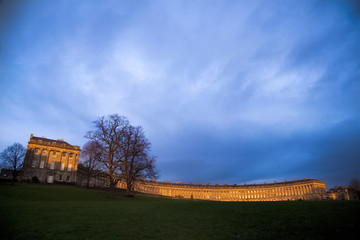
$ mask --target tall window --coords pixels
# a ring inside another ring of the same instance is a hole
[[[71,171],[72,168],[72,164],[69,164],[68,167],[68,171]]]
[[[36,159],[33,159],[32,162],[32,167],[36,167]]]
[[[50,169],[54,169],[55,165],[55,162],[51,162]]]
[[[63,175],[59,175],[59,181],[63,181]]]
[[[70,180],[70,176],[67,176],[67,177],[66,181],[69,182]]]
[[[45,161],[43,160],[41,160],[40,165],[39,167],[42,168],[44,168],[44,165]]]
[[[61,165],[60,170],[64,170],[64,168],[65,164],[63,163],[61,163]]]

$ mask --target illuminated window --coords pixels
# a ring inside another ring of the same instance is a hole
[[[64,168],[65,164],[63,163],[61,163],[61,165],[60,170],[64,170]]]
[[[71,171],[72,168],[72,164],[69,164],[68,167],[68,171]]]

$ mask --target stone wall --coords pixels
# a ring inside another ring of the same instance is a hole
[[[321,181],[313,179],[303,179],[305,180],[300,180],[277,183],[246,185],[232,185],[203,185],[183,184],[177,183],[173,184],[168,182],[163,183],[151,181],[140,181],[136,182],[134,190],[139,192],[165,196],[176,198],[195,199],[218,201],[276,201],[299,200],[318,200],[323,199],[326,195],[326,190],[325,183]],[[117,186],[119,188],[126,189],[126,182],[119,182]]]

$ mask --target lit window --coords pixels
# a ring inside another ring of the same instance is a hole
[[[72,164],[69,164],[68,167],[68,171],[71,171],[72,168]]]
[[[63,163],[61,163],[61,165],[60,170],[64,170],[64,168],[65,164]]]

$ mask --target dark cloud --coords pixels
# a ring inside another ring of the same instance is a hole
[[[324,180],[330,185],[345,184],[359,172],[358,150],[360,106],[360,60],[360,30],[357,1],[302,1],[295,4],[288,1],[244,1],[227,3],[202,1],[190,2],[184,1],[128,2],[108,1],[99,5],[96,1],[61,2],[31,1],[25,5],[13,4],[3,0],[1,11],[10,10],[0,18],[3,34],[0,38],[2,46],[0,69],[2,75],[0,102],[2,106],[1,131],[6,138],[1,138],[0,146],[4,148],[16,141],[26,143],[30,133],[51,138],[62,138],[73,144],[81,145],[86,141],[83,137],[97,117],[114,113],[127,116],[133,124],[143,126],[153,146],[153,153],[157,155],[161,180],[209,183],[236,183],[269,181],[308,177]]]
[[[159,164],[164,171],[162,179],[168,178],[173,181],[183,180],[188,181],[218,183],[236,183],[253,182],[259,180],[274,179],[279,181],[287,179],[309,177],[321,179],[326,179],[329,186],[333,186],[337,184],[347,184],[353,177],[360,177],[358,170],[360,166],[359,158],[360,154],[360,123],[356,120],[346,120],[335,125],[287,135],[280,135],[275,132],[270,132],[251,138],[227,134],[212,132],[203,132],[198,128],[184,129],[182,136],[175,136],[166,145],[166,151],[158,150],[161,158],[167,160]]]

